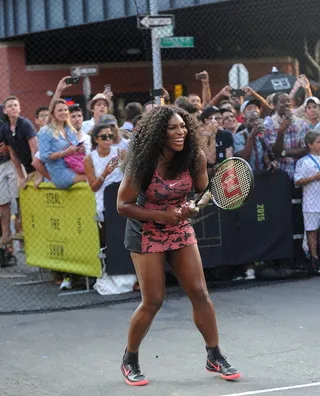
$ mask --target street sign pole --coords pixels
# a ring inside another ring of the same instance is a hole
[[[162,70],[161,51],[161,38],[158,37],[154,28],[151,32],[152,36],[152,50],[153,72],[153,86],[154,90],[160,90],[163,86]],[[150,0],[150,13],[152,17],[158,15],[158,7],[157,0]],[[160,96],[156,96],[155,99],[158,104],[160,104]]]
[[[82,87],[84,99],[85,105],[84,107],[85,119],[88,119],[90,115],[88,115],[88,113],[87,104],[90,98],[91,94],[91,85],[90,78],[87,76],[83,78]]]
[[[70,70],[71,75],[74,77],[83,78],[83,82],[82,86],[85,105],[84,114],[85,118],[89,118],[88,117],[87,103],[90,98],[91,94],[91,87],[90,76],[95,76],[99,74],[99,66],[97,65],[80,65],[76,66],[72,66]]]

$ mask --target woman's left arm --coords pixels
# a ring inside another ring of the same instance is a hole
[[[207,163],[205,155],[201,149],[201,154],[199,160],[200,161],[199,168],[195,176],[194,181],[194,186],[196,194],[195,198],[203,193],[207,187],[209,182],[208,180],[207,167]],[[192,218],[197,216],[199,212],[199,208],[195,207],[194,201],[189,201],[181,207],[181,213],[185,219]],[[208,194],[204,194],[204,195],[200,202],[201,204],[206,203],[210,200]]]
[[[203,151],[201,149],[201,154],[199,160],[200,161],[199,168],[195,176],[194,183],[195,190],[198,194],[203,192],[206,188],[208,185],[209,180],[208,182],[207,166],[207,162],[206,157]]]

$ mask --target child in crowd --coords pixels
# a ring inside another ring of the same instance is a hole
[[[304,223],[307,236],[308,245],[310,253],[313,272],[320,272],[319,245],[318,247],[320,222],[320,138],[320,132],[312,131],[308,131],[305,137],[305,143],[308,149],[309,153],[297,162],[294,178],[296,186],[303,186],[303,207]]]

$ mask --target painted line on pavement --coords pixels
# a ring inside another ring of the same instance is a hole
[[[320,386],[320,382],[316,382],[318,383],[312,383],[300,385],[290,386],[286,387],[276,388],[261,390],[245,392],[241,393],[237,393],[225,395],[219,395],[222,396],[239,396],[256,395],[281,391],[287,390],[300,389],[314,387]]]

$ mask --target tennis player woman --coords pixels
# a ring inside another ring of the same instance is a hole
[[[201,259],[194,230],[188,219],[196,216],[198,211],[186,197],[194,185],[196,193],[202,193],[208,185],[206,160],[204,154],[199,148],[197,126],[188,114],[180,108],[166,106],[155,108],[141,120],[132,141],[124,165],[125,175],[119,189],[117,206],[119,214],[128,218],[125,237],[125,247],[130,251],[141,289],[142,302],[132,316],[129,331],[128,342],[121,366],[121,370],[127,384],[135,386],[145,385],[149,382],[140,369],[138,355],[140,344],[147,333],[155,316],[162,305],[165,291],[165,277],[164,268],[166,259],[192,303],[194,322],[205,340],[207,353],[206,369],[212,372],[218,372],[225,380],[233,380],[240,377],[239,371],[230,365],[220,351],[215,312],[207,290]]]

